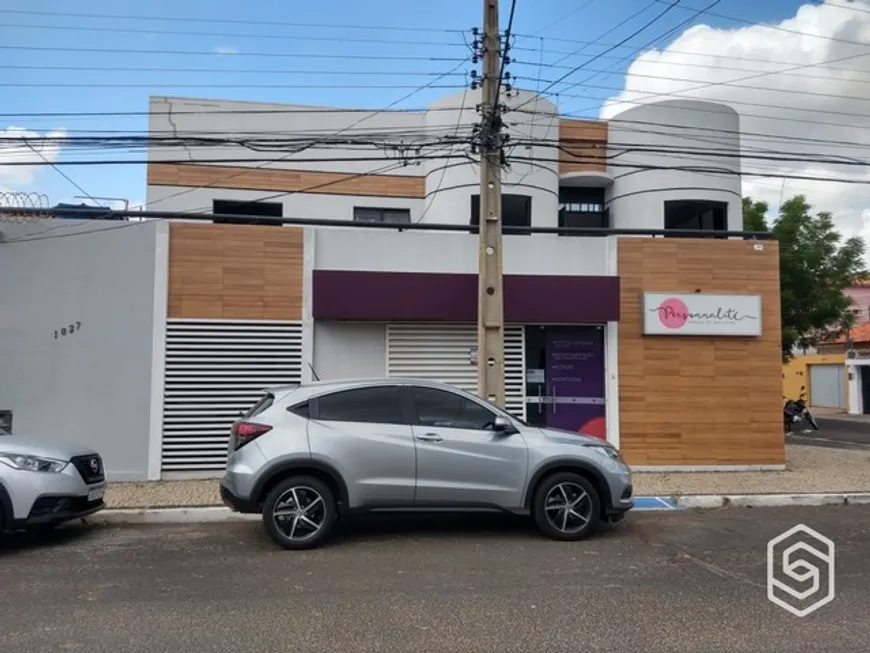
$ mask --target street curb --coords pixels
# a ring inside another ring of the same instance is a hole
[[[204,507],[156,508],[116,509],[106,509],[89,518],[88,522],[108,524],[155,524],[228,522],[255,521],[260,519],[260,515],[235,513],[225,506],[210,506]]]
[[[665,498],[661,497],[636,497],[636,499],[661,499],[673,505],[669,510],[694,509],[769,507],[870,504],[870,492],[865,493],[793,494],[717,495],[689,495]],[[202,507],[113,509],[106,509],[87,519],[90,523],[115,524],[168,524],[258,521],[261,515],[236,513],[223,506],[207,506]],[[636,512],[645,512],[649,509],[639,508]]]
[[[807,493],[801,494],[710,495],[692,495],[672,497],[671,501],[680,509],[705,509],[729,507],[771,507],[870,504],[870,493]]]

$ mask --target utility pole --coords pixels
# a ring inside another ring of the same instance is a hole
[[[501,50],[498,8],[498,0],[484,0],[483,39],[483,69],[480,137],[481,153],[479,244],[478,357],[478,394],[501,407],[505,407],[504,368],[504,320],[501,194],[502,190],[501,170],[502,162],[501,110],[498,99],[500,84],[500,58]]]

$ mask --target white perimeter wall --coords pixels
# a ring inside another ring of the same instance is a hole
[[[13,410],[13,433],[51,441],[77,442],[96,448],[104,458],[110,480],[144,480],[147,476],[151,422],[151,380],[158,231],[169,226],[158,222],[129,223],[107,222],[86,225],[78,220],[49,220],[35,224],[0,223],[6,242],[0,243],[0,278],[4,279],[0,299],[0,408]],[[55,331],[81,321],[81,331],[55,339]],[[10,242],[16,238],[44,238],[27,242]]]

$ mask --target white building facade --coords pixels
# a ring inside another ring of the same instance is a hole
[[[96,315],[120,337],[133,339],[147,360],[129,359],[107,349],[94,353],[105,334],[65,336],[37,355],[41,371],[18,391],[14,374],[0,375],[0,401],[11,405],[16,431],[50,431],[59,421],[39,414],[38,404],[14,393],[35,393],[41,379],[74,386],[95,405],[73,423],[82,434],[101,401],[79,386],[84,359],[105,386],[119,451],[107,450],[108,472],[133,480],[219,474],[224,465],[229,424],[267,385],[313,379],[396,376],[433,378],[475,391],[477,237],[466,230],[479,219],[479,167],[467,143],[478,117],[479,91],[443,97],[426,111],[363,112],[342,109],[153,97],[148,128],[153,136],[198,137],[202,143],[149,149],[147,210],[198,213],[197,224],[182,219],[121,225],[100,234],[85,220],[61,228],[79,237],[56,240],[51,255],[71,266],[91,257],[104,285],[120,272],[138,280],[110,291],[76,289],[109,308],[47,306],[0,326],[0,344],[14,349],[14,335],[75,319],[88,326]],[[779,423],[779,329],[767,321],[761,338],[656,338],[642,335],[641,292],[759,292],[772,316],[778,314],[778,279],[723,276],[708,261],[748,259],[750,267],[777,257],[775,246],[762,250],[722,232],[742,230],[738,114],[723,105],[684,101],[661,102],[628,110],[610,122],[560,119],[553,103],[523,92],[507,99],[508,167],[504,176],[505,369],[508,409],[534,424],[590,433],[619,445],[635,467],[665,469],[780,467],[784,460]],[[717,373],[716,347],[732,350],[738,342],[746,360],[759,351],[777,393],[771,408],[745,436],[748,446],[713,448],[695,433],[709,426],[708,415],[674,417],[656,408],[690,402],[699,385],[660,360],[674,359],[674,347],[703,347],[703,374],[734,376],[733,392],[749,392],[739,370]],[[50,246],[42,225],[5,225],[0,265],[32,266],[33,252]],[[19,310],[39,288],[22,279],[20,292],[0,297],[0,313]],[[524,227],[593,229],[594,234],[523,233]],[[120,291],[137,308],[115,313],[111,297]],[[148,251],[136,269],[130,252],[141,244]],[[452,225],[466,231],[425,231],[432,225]],[[202,214],[233,215],[202,224]],[[694,238],[667,238],[681,230],[696,232]],[[131,392],[137,395],[136,409],[124,408]],[[661,388],[661,399],[642,399]]]

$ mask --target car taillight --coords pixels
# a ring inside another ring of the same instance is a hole
[[[270,431],[272,426],[248,422],[235,422],[232,427],[231,432],[236,441],[235,450],[250,442],[254,439]]]

